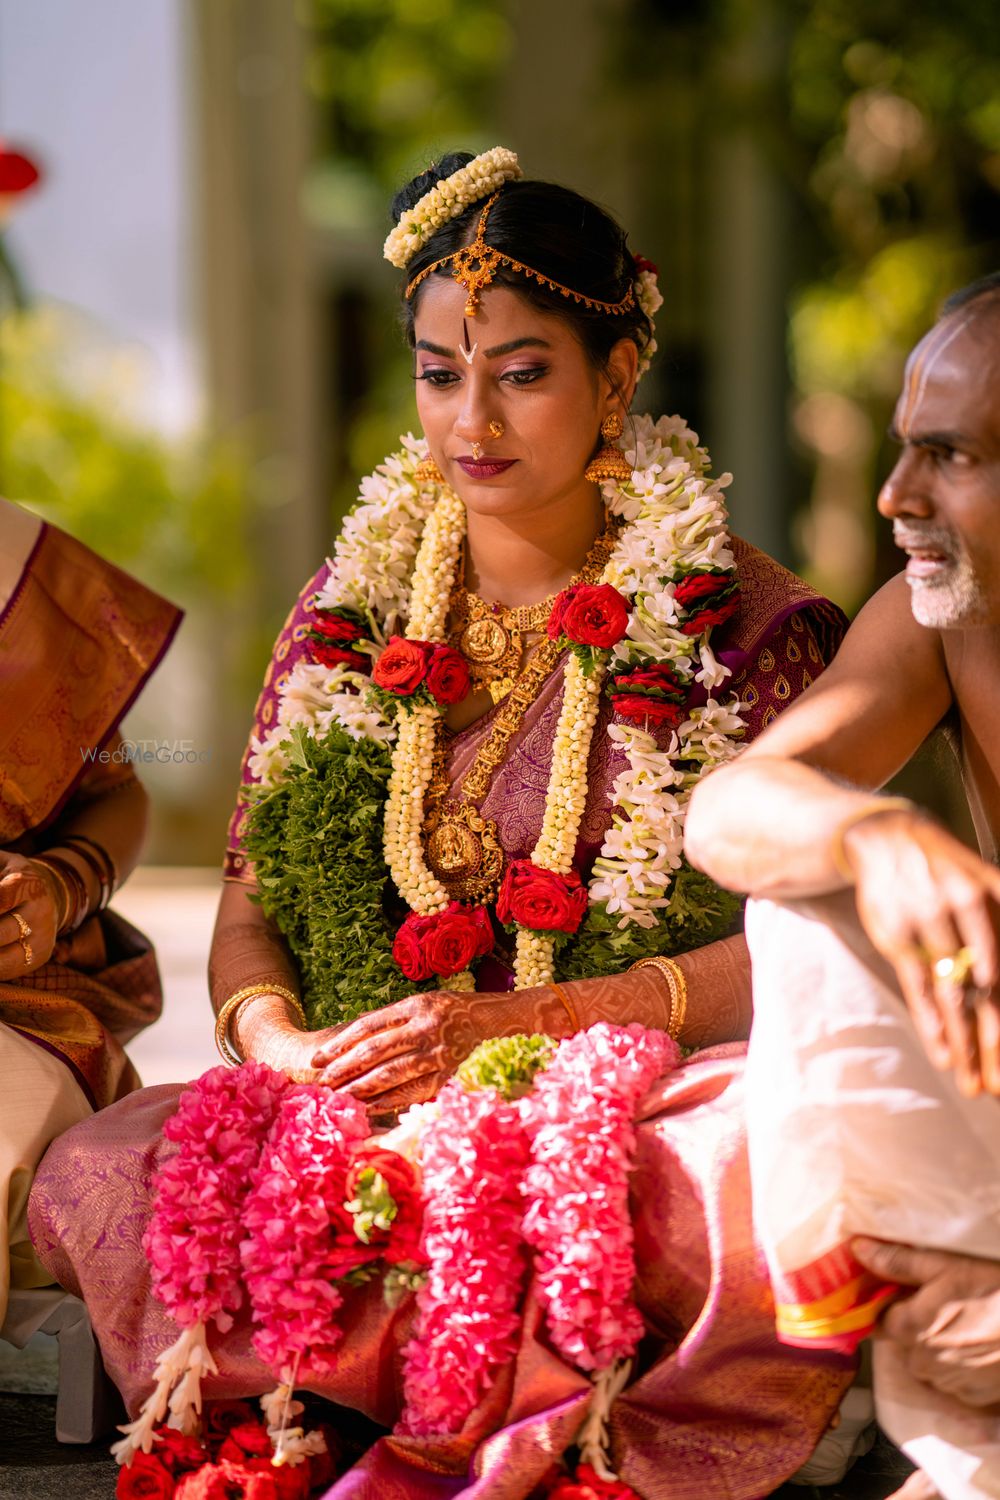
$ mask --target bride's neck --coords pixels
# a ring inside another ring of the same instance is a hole
[[[600,492],[594,485],[582,504],[576,504],[568,511],[554,507],[526,518],[492,517],[468,512],[466,586],[481,597],[511,606],[534,603],[563,588],[580,568],[593,543],[604,527],[605,514]]]

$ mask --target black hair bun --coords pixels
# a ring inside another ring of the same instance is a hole
[[[398,190],[392,201],[390,211],[394,223],[398,224],[404,213],[414,208],[417,202],[440,182],[455,173],[474,159],[473,153],[459,151],[448,153],[428,169],[415,177]]]

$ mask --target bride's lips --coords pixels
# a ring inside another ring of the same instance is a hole
[[[517,460],[489,459],[474,460],[471,456],[462,456],[455,460],[465,473],[470,477],[478,479],[486,479],[494,477],[504,472],[514,464]]]

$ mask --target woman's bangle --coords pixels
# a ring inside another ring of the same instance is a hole
[[[77,930],[90,914],[89,895],[83,878],[78,869],[68,861],[53,853],[32,856],[32,863],[42,866],[60,883],[60,890],[65,893],[67,902],[65,912],[58,928],[58,936],[67,935]]]
[[[66,878],[55,866],[40,858],[32,858],[30,862],[42,870],[54,895],[56,908],[56,935],[67,925],[73,901]]]
[[[688,996],[687,983],[683,972],[675,961],[661,956],[651,956],[639,960],[630,966],[630,971],[646,967],[656,967],[667,981],[671,1005],[669,1018],[665,1029],[672,1039],[678,1040],[685,1023]]]
[[[95,875],[98,882],[100,895],[97,910],[102,910],[106,908],[118,885],[118,874],[115,864],[107,850],[94,840],[86,836],[77,834],[62,835],[59,842],[61,846],[66,847],[83,859]]]
[[[916,811],[915,804],[907,798],[892,796],[873,798],[849,814],[836,826],[829,845],[829,856],[837,872],[850,884],[854,883],[855,873],[847,857],[845,846],[846,835],[860,823],[871,817],[889,811]]]
[[[303,1029],[308,1029],[308,1023],[301,1002],[295,994],[284,986],[273,984],[254,984],[241,989],[226,999],[216,1016],[215,1039],[217,1049],[224,1060],[232,1066],[240,1066],[245,1060],[235,1049],[230,1040],[230,1028],[237,1013],[245,1002],[261,996],[278,996],[292,1006],[301,1022]]]
[[[572,1002],[560,985],[550,981],[546,987],[553,991],[563,1006],[568,1015],[575,1034],[580,1031],[580,1022]]]

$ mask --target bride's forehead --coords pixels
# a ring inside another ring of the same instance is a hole
[[[480,293],[478,309],[474,315],[466,313],[467,291],[450,278],[430,277],[422,288],[414,319],[416,338],[432,337],[431,329],[461,343],[463,326],[468,328],[471,337],[496,343],[536,334],[551,342],[563,337],[571,340],[573,336],[567,324],[556,315],[542,311],[515,289],[505,286],[490,286]]]

